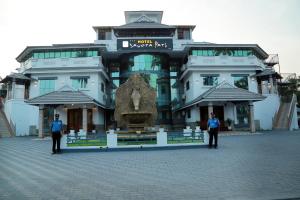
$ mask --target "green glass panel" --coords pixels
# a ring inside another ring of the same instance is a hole
[[[87,54],[88,57],[92,57],[93,55],[93,51],[88,51]]]
[[[49,52],[49,58],[54,58],[54,52]]]
[[[61,52],[55,52],[55,58],[60,58],[61,56]]]
[[[33,58],[38,58],[38,54],[40,53],[33,53]]]
[[[45,52],[45,58],[49,58],[50,56],[49,57],[49,52]]]
[[[98,51],[93,51],[93,56],[98,56]]]
[[[73,58],[78,56],[76,56],[77,54],[77,52],[76,51],[72,51],[71,54],[72,59]]]
[[[66,53],[67,52],[63,51],[61,53],[61,58],[65,58],[66,57]]]
[[[72,52],[68,51],[66,53],[66,58],[70,58],[71,57],[71,53]]]

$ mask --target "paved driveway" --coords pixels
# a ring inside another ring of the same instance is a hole
[[[260,135],[226,136],[220,137],[219,149],[195,148],[185,149],[155,150],[85,152],[67,152],[57,155],[51,155],[51,140],[38,140],[28,137],[20,138],[0,138],[0,199],[97,199],[133,199],[137,200],[144,199],[231,199],[279,199],[300,197],[300,132],[266,132]]]

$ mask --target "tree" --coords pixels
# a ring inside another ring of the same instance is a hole
[[[291,99],[293,94],[296,94],[298,103],[299,106],[300,104],[300,90],[299,92],[300,84],[300,76],[293,78],[288,79],[288,81],[284,83],[280,83],[278,86],[278,90],[281,97],[282,101],[289,102]]]

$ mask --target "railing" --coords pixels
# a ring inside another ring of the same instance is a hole
[[[297,102],[297,96],[294,94],[293,94],[289,109],[288,114],[288,126],[289,130],[291,129],[292,121],[294,113],[294,109]]]
[[[16,135],[16,126],[10,118],[9,124],[9,128],[13,137],[14,136]]]
[[[163,128],[160,128],[159,132],[148,133],[142,134],[128,134],[120,133],[116,134],[114,130],[110,130],[108,134],[88,134],[84,135],[78,134],[72,134],[64,135],[62,141],[62,149],[73,149],[80,148],[78,149],[105,148],[116,148],[147,147],[156,147],[195,145],[203,145],[208,144],[208,135],[206,131],[196,130],[191,129],[187,132],[165,132]]]

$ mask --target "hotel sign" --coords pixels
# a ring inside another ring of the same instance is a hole
[[[142,49],[140,50],[150,49],[154,50],[155,49],[162,50],[160,49],[172,50],[173,48],[173,43],[172,39],[118,39],[117,42],[117,49],[120,50],[135,50]]]

